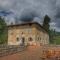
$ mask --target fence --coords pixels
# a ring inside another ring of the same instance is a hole
[[[26,47],[27,46],[23,46],[17,45],[18,46],[10,45],[12,46],[6,45],[0,45],[0,57],[6,56],[12,54],[23,51]]]

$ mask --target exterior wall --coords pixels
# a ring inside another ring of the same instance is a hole
[[[40,27],[34,24],[32,26],[26,25],[22,26],[18,26],[10,27],[8,29],[8,45],[19,45],[23,42],[22,41],[23,36],[25,39],[25,43],[24,41],[25,45],[30,44],[34,44],[32,43],[36,44],[40,43],[38,44],[49,44],[49,35],[45,32],[44,32],[42,28],[38,28]],[[32,39],[32,41],[29,41],[30,36]],[[19,40],[16,39],[19,38]]]
[[[36,28],[36,33],[35,37],[36,35],[35,40],[37,43],[38,45],[38,43],[44,45],[45,44],[49,44],[49,37],[48,33],[43,30],[43,29],[38,27],[37,25]]]
[[[19,26],[20,27],[15,27],[9,28],[8,33],[8,44],[11,45],[16,45],[21,44],[21,40],[23,36],[25,39],[25,44],[30,43],[28,39],[31,37],[33,39],[32,43],[35,42],[35,30],[34,32],[35,28],[34,27],[24,26],[25,27]],[[19,39],[19,41],[17,41],[17,36]]]

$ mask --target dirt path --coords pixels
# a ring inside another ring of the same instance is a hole
[[[41,47],[39,46],[31,46],[27,47],[27,49],[21,52],[15,54],[2,57],[0,57],[0,60],[40,60],[41,51]]]

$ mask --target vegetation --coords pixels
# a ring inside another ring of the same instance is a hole
[[[43,24],[43,28],[48,32],[49,32],[50,24],[49,26],[50,20],[50,18],[47,14],[44,18]]]
[[[60,45],[60,36],[57,36],[55,37],[53,43],[54,41],[54,44]]]
[[[55,35],[55,37],[53,39],[53,43],[59,45],[60,45],[60,32],[56,32]]]
[[[50,30],[50,42],[51,44],[55,44],[59,45],[60,43],[60,32],[56,32],[55,30]]]
[[[51,19],[50,18],[48,15],[45,15],[43,23],[43,27],[49,34],[50,40],[49,38],[50,44],[60,44],[60,32],[56,32],[56,31],[52,29],[50,31],[50,25],[49,24]]]
[[[50,38],[50,42],[52,42],[52,36],[51,32],[52,32],[50,29],[50,24],[49,24],[51,19],[50,18],[48,15],[45,15],[43,23],[43,27],[48,33]]]
[[[0,44],[3,44],[7,42],[7,27],[5,26],[7,26],[4,19],[1,17],[0,18]]]

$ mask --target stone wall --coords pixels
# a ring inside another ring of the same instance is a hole
[[[0,45],[0,57],[1,57],[13,54],[20,52],[26,49],[27,46],[14,45]]]

